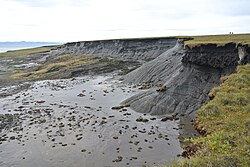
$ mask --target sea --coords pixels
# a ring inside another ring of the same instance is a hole
[[[56,45],[61,44],[63,43],[53,42],[0,42],[0,53],[8,51],[10,51],[24,49],[32,48],[44,46]]]

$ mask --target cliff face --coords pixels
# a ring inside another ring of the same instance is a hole
[[[186,47],[186,52],[184,56],[183,57],[182,62],[186,63],[190,63],[202,66],[208,66],[216,68],[224,68],[230,66],[236,66],[238,65],[238,61],[240,60],[238,52],[238,49],[234,43],[230,43],[223,46],[218,46],[215,44],[211,44],[196,46],[192,48]]]
[[[126,75],[123,78],[125,83],[149,83],[153,85],[149,90],[125,100],[123,103],[128,104],[136,111],[144,113],[149,113],[153,115],[171,114],[175,113],[190,114],[194,112],[200,105],[208,100],[208,94],[211,89],[218,84],[219,84],[221,76],[234,72],[236,66],[241,63],[246,63],[250,60],[249,56],[250,50],[248,46],[237,45],[233,43],[230,43],[223,46],[218,46],[214,44],[199,45],[191,48],[183,45],[183,41],[172,38],[154,38],[152,39],[140,39],[118,40],[113,40],[93,41],[70,43],[66,44],[57,50],[51,51],[50,55],[73,54],[77,54],[101,56],[110,56],[119,57],[136,60],[148,60],[142,66]],[[164,91],[157,91],[159,85],[164,85]]]
[[[235,44],[228,44],[224,46],[218,47],[215,45],[203,45],[192,48],[184,48],[180,41],[176,46],[161,55],[155,59],[143,65],[139,68],[126,75],[124,78],[124,82],[140,83],[149,82],[154,84],[154,87],[143,93],[134,96],[124,101],[123,103],[128,104],[136,111],[145,113],[149,113],[153,115],[171,114],[175,113],[182,114],[192,114],[200,105],[208,100],[208,94],[211,89],[218,84],[219,84],[221,76],[232,73],[240,60],[238,52],[238,49]],[[163,91],[157,91],[157,84],[164,85],[166,89]],[[249,56],[247,52],[245,52],[245,57],[242,58],[242,62],[247,62]]]
[[[177,40],[176,38],[153,38],[151,39],[135,39],[113,40],[91,41],[87,41],[71,43],[67,43],[57,50],[51,51],[51,55],[70,54],[95,55],[93,56],[116,56],[126,58],[130,58],[138,60],[151,60],[157,57],[164,52],[174,46]]]

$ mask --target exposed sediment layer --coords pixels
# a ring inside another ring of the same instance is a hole
[[[208,66],[216,68],[224,68],[230,66],[236,66],[238,65],[238,61],[240,60],[238,52],[238,49],[235,43],[229,43],[223,46],[218,46],[215,44],[211,44],[196,46],[191,48],[187,47],[185,55],[183,57],[182,62],[196,64],[202,66]]]
[[[107,56],[114,56],[126,58],[130,58],[138,60],[151,60],[157,57],[164,52],[174,46],[177,40],[176,38],[151,38],[149,39],[130,39],[110,40],[92,41],[88,41],[68,43],[62,46],[62,47],[52,51],[51,52],[52,55],[65,54],[80,54],[84,55]]]
[[[143,83],[147,82],[154,83],[154,85],[160,84],[165,86],[164,91],[156,91],[158,87],[154,87],[143,93],[134,96],[124,101],[123,103],[128,104],[136,111],[144,113],[149,113],[153,115],[171,114],[175,113],[182,114],[192,114],[200,105],[208,100],[208,94],[211,89],[220,82],[221,76],[228,74],[234,71],[240,60],[238,52],[238,49],[235,44],[227,44],[224,46],[217,47],[216,45],[203,45],[192,48],[184,48],[180,41],[175,46],[155,59],[143,65],[134,71],[128,74],[124,78],[124,82]],[[245,56],[243,62],[247,62],[248,56]],[[244,55],[250,55],[246,51]]]
[[[123,102],[130,105],[136,112],[149,113],[153,115],[157,115],[178,113],[189,114],[194,112],[200,105],[208,100],[208,94],[210,90],[220,82],[221,76],[228,74],[234,71],[236,66],[240,63],[245,63],[249,62],[249,47],[238,44],[230,43],[220,46],[213,44],[203,44],[192,47],[184,46],[182,40],[178,40],[175,38],[154,38],[150,39],[134,39],[114,40],[90,41],[71,43],[66,44],[56,50],[50,52],[51,55],[69,54],[78,54],[104,56],[112,56],[138,60],[148,60],[141,67],[124,76],[124,82],[139,83],[149,83],[153,86],[149,90],[130,98]],[[156,91],[159,85],[163,85],[165,89],[162,91]]]

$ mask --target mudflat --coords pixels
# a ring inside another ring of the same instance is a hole
[[[35,166],[141,166],[143,165],[150,166],[154,164],[164,164],[175,159],[182,151],[178,137],[179,135],[178,120],[162,122],[160,117],[152,116],[135,112],[127,106],[120,106],[119,103],[129,97],[137,93],[145,91],[137,88],[140,86],[129,84],[124,84],[119,81],[119,77],[114,74],[109,74],[105,75],[90,76],[67,79],[38,81],[33,83],[28,90],[0,99],[1,127],[0,150],[0,162],[1,166],[11,166],[15,165],[28,167]],[[142,118],[148,121],[138,121]]]

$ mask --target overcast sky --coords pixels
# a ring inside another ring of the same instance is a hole
[[[232,31],[235,33],[250,33],[250,0],[0,0],[0,41],[44,41],[63,42],[102,39],[139,37],[162,36],[191,35],[214,34],[224,34]]]

